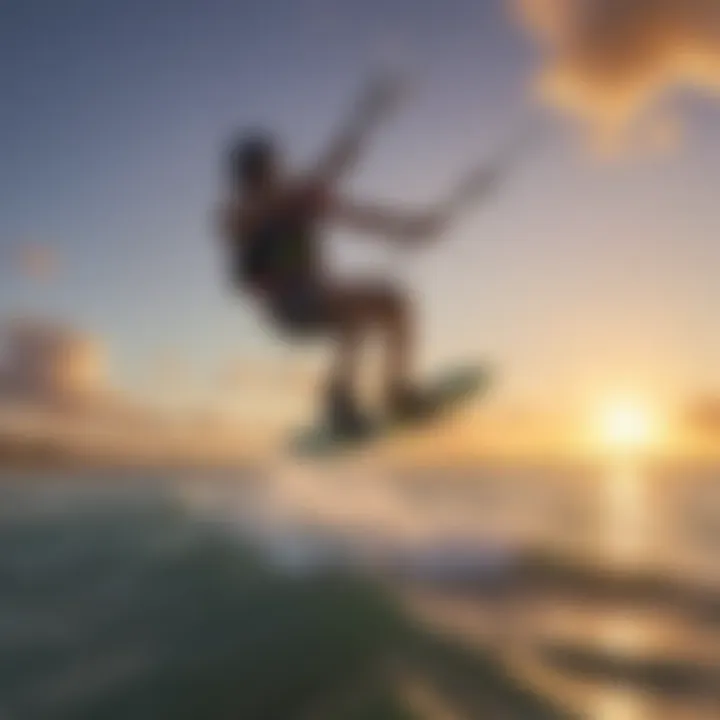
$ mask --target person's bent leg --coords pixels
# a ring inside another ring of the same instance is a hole
[[[330,371],[329,387],[332,392],[340,393],[353,397],[357,391],[363,329],[360,324],[349,315],[344,315],[341,307],[338,312],[338,319],[333,329],[333,336],[336,343],[334,362]]]
[[[384,300],[383,318],[386,348],[385,383],[386,394],[389,398],[409,386],[412,373],[412,367],[414,344],[414,332],[412,316],[412,309],[408,298],[397,291],[389,289]]]
[[[387,285],[376,282],[366,282],[331,288],[328,294],[328,303],[332,307],[334,328],[338,341],[338,353],[333,374],[341,386],[349,389],[356,384],[363,338],[373,330],[380,330],[385,342],[384,386],[387,397],[394,397],[409,385],[413,334],[410,308],[407,298],[399,291]]]
[[[364,305],[357,293],[341,288],[336,289],[314,282],[307,282],[284,288],[273,297],[272,311],[282,330],[293,339],[306,339],[329,335],[336,343],[336,353],[326,389],[327,421],[334,430],[341,434],[352,435],[365,432],[369,424],[355,403],[355,395],[365,314]]]
[[[370,430],[371,422],[358,403],[359,378],[361,359],[365,339],[379,321],[380,305],[377,292],[373,288],[363,285],[350,284],[333,286],[325,289],[324,298],[330,323],[330,333],[336,344],[334,360],[330,371],[328,387],[328,410],[333,426],[351,434],[361,434]]]
[[[388,284],[375,281],[312,285],[282,294],[277,310],[284,325],[297,331],[327,334],[336,342],[336,353],[330,374],[328,388],[328,407],[331,424],[342,432],[353,433],[363,432],[369,425],[357,402],[358,377],[364,338],[375,330],[379,330],[385,342],[384,386],[387,409],[392,417],[415,417],[424,413],[427,404],[421,394],[414,390],[411,380],[411,369],[414,335],[410,300],[400,291]]]
[[[356,309],[356,315],[359,327],[367,329],[378,329],[383,333],[385,341],[385,362],[384,385],[387,410],[391,417],[398,419],[418,419],[432,415],[434,408],[433,399],[416,387],[412,380],[412,368],[414,349],[414,325],[410,298],[399,290],[390,285],[372,284],[355,287],[351,292]]]

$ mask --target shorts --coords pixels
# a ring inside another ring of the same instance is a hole
[[[334,322],[330,292],[320,283],[311,281],[288,286],[272,291],[268,299],[269,310],[273,320],[283,331],[295,336],[307,336],[320,335],[332,329]]]

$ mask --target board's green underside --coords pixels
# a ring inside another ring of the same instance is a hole
[[[430,395],[437,400],[437,412],[432,419],[419,424],[402,422],[394,423],[380,420],[371,435],[361,440],[346,439],[333,434],[327,427],[317,426],[303,431],[293,439],[293,450],[304,455],[323,454],[364,447],[389,436],[395,431],[407,430],[442,421],[443,416],[466,400],[471,399],[485,390],[489,383],[489,371],[481,366],[458,369],[444,373],[426,386]]]

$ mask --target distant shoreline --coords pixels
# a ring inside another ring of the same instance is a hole
[[[428,459],[393,459],[365,457],[349,457],[346,461],[361,465],[366,462],[368,470],[377,469],[392,472],[417,474],[421,476],[427,473],[486,471],[508,469],[542,472],[546,470],[573,470],[624,467],[629,466],[649,471],[664,470],[702,471],[720,468],[720,457],[661,457],[641,459],[636,461],[618,461],[611,458],[593,457],[588,458],[543,456],[509,457],[489,455],[485,457],[464,457]],[[201,470],[242,472],[262,469],[284,458],[279,455],[266,455],[249,458],[187,457],[170,456],[150,458],[144,457],[78,455],[62,452],[55,455],[44,453],[37,454],[27,453],[4,456],[0,453],[0,480],[5,473],[67,472],[158,471],[184,471]],[[292,463],[294,458],[288,457],[285,461]],[[318,467],[326,467],[320,461]]]

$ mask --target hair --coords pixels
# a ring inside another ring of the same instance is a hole
[[[231,183],[239,185],[255,185],[263,181],[267,175],[277,154],[276,143],[270,134],[263,131],[252,131],[244,133],[231,144],[229,155],[229,172]]]

